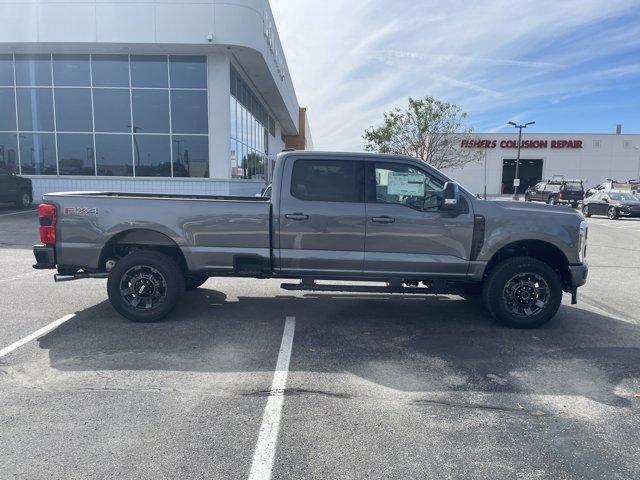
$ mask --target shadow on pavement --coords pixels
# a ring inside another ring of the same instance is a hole
[[[408,392],[534,393],[541,395],[581,395],[601,403],[614,406],[629,406],[631,400],[616,394],[616,389],[622,381],[636,381],[640,376],[639,326],[578,308],[563,305],[555,320],[543,328],[529,331],[507,329],[494,325],[482,311],[481,303],[452,296],[420,297],[310,294],[305,296],[243,297],[229,301],[223,292],[202,289],[186,294],[176,311],[167,320],[153,324],[136,324],[120,318],[106,301],[78,313],[76,317],[38,340],[40,348],[48,350],[52,367],[64,371],[141,370],[213,372],[247,372],[272,371],[275,364],[285,316],[295,316],[297,320],[291,370],[324,373],[350,372],[378,385]]]

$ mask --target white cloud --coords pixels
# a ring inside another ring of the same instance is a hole
[[[307,107],[315,143],[317,149],[361,150],[363,130],[380,122],[383,112],[405,103],[407,97],[429,95],[457,103],[467,111],[477,127],[497,128],[495,119],[488,119],[489,112],[498,108],[512,108],[512,119],[528,107],[523,102],[543,98],[558,102],[570,97],[610,87],[612,78],[638,73],[638,65],[613,64],[584,73],[579,66],[640,46],[640,25],[622,25],[612,20],[637,8],[637,2],[630,0],[599,1],[593,0],[538,1],[521,2],[490,0],[475,2],[456,0],[447,2],[400,0],[270,0],[300,103]]]

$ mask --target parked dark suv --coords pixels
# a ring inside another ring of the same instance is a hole
[[[18,208],[28,208],[33,200],[33,192],[31,179],[21,177],[9,171],[4,167],[0,165],[0,202],[14,202]]]
[[[537,201],[544,202],[548,204],[570,204],[573,208],[577,208],[578,204],[584,199],[584,190],[582,180],[549,180],[538,182],[535,186],[528,188],[525,192],[525,201]]]

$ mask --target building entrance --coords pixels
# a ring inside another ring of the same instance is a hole
[[[520,186],[518,188],[518,193],[523,193],[529,187],[534,185],[542,179],[543,163],[543,159],[522,159],[521,157],[519,167]],[[516,159],[503,159],[502,179],[501,194],[513,194],[514,190],[513,181],[515,177],[516,163]]]

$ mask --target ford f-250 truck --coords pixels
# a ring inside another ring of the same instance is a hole
[[[170,312],[184,290],[197,288],[211,276],[293,279],[281,285],[289,290],[482,295],[487,311],[501,324],[519,328],[536,328],[551,319],[559,308],[563,291],[571,293],[575,304],[577,288],[585,283],[588,270],[586,260],[587,225],[580,214],[566,208],[520,202],[480,200],[435,169],[413,158],[378,154],[319,153],[294,151],[280,154],[276,162],[271,197],[245,197],[89,192],[54,193],[45,195],[39,208],[41,245],[33,246],[38,269],[57,269],[57,282],[85,278],[107,278],[108,297],[116,310],[130,320],[144,322],[159,320]]]

